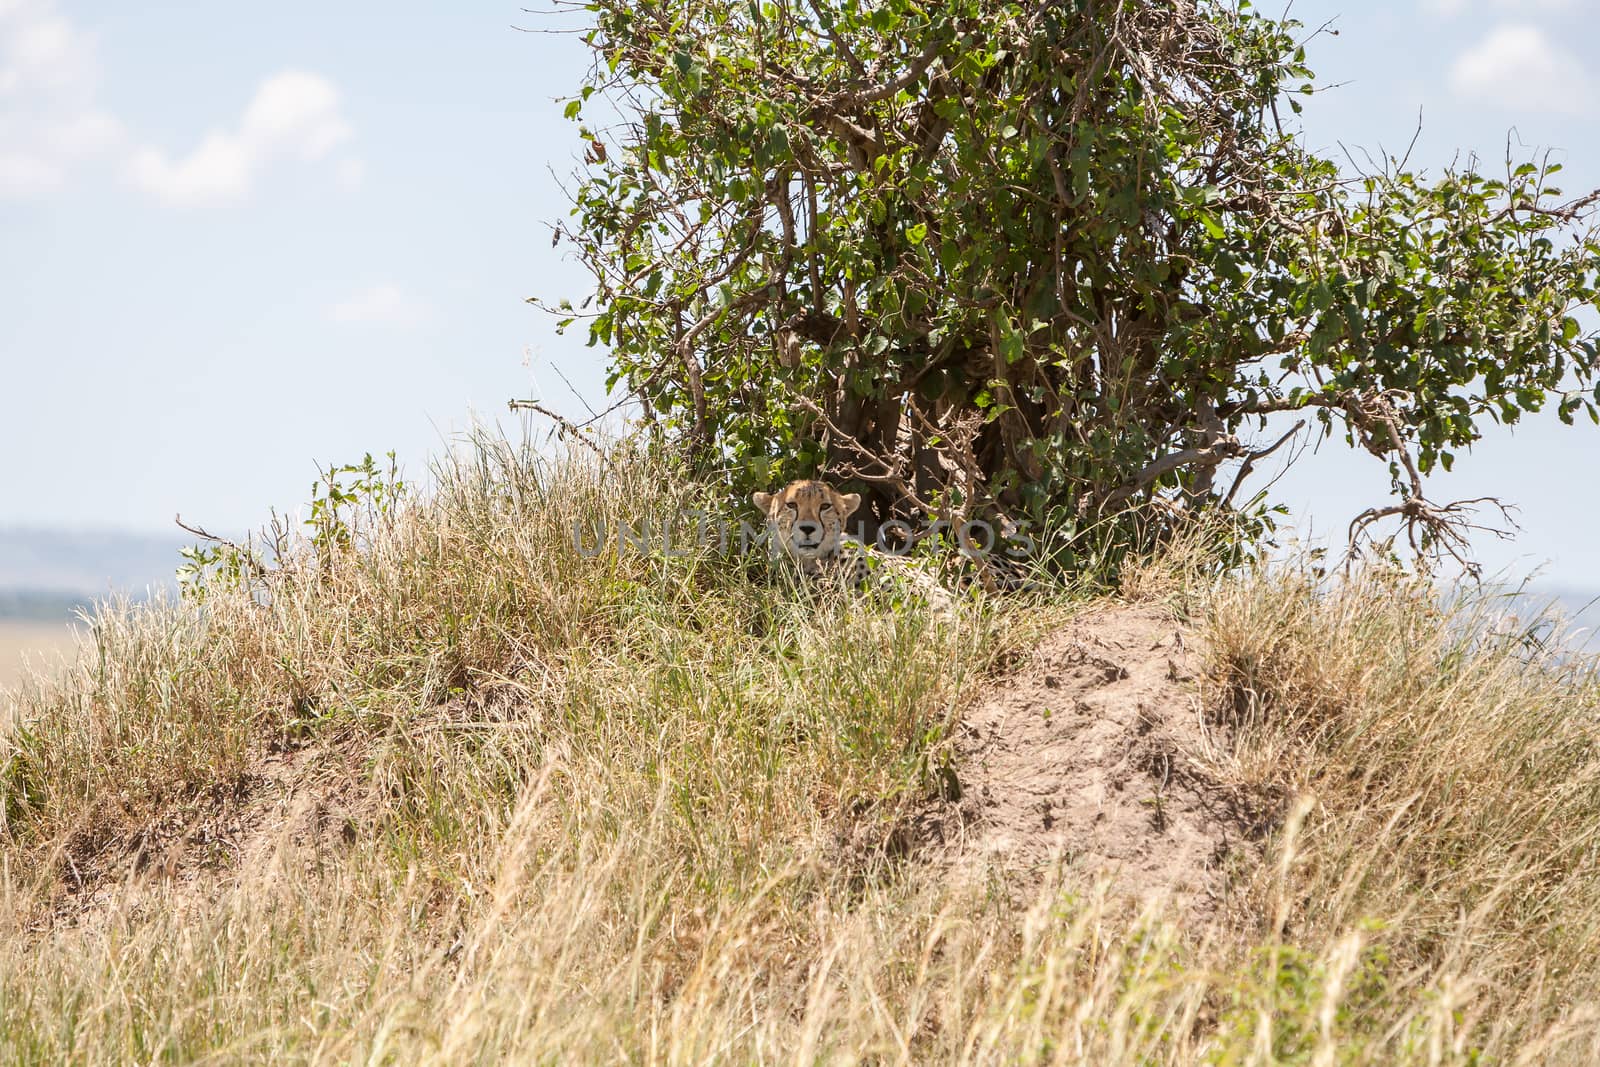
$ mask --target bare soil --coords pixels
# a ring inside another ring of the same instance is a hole
[[[1086,882],[1109,877],[1114,892],[1135,898],[1163,895],[1181,897],[1198,917],[1210,917],[1225,905],[1234,873],[1255,865],[1261,839],[1276,821],[1277,802],[1229,779],[1231,735],[1225,726],[1208,720],[1195,679],[1201,656],[1171,613],[1152,605],[1120,605],[1091,610],[1045,640],[1027,661],[1002,679],[963,713],[955,737],[955,784],[933,814],[938,823],[936,852],[957,868],[999,867],[1024,876],[1038,876],[1059,862],[1067,876]]]

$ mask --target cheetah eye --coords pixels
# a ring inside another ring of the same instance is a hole
[[[788,501],[785,506],[791,511],[798,512],[798,507],[797,503],[793,501]]]
[[[823,503],[821,506],[820,511],[826,513],[834,510],[832,503]]]

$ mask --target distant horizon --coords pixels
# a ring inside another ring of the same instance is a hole
[[[110,595],[133,595],[150,586],[176,588],[176,572],[183,563],[180,550],[202,539],[177,527],[162,531],[147,531],[130,527],[0,522],[0,618],[9,617],[5,599],[20,596],[79,600]],[[1486,569],[1484,585],[1510,590],[1521,586],[1530,594],[1554,597],[1579,608],[1581,603],[1600,599],[1600,583],[1587,584],[1536,573],[1543,568],[1530,567],[1509,575],[1502,570]],[[1287,559],[1298,550],[1286,527],[1278,551]],[[217,530],[224,536],[244,537],[255,531]]]

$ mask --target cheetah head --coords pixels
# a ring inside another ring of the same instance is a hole
[[[780,549],[798,560],[807,573],[816,573],[821,561],[838,556],[844,522],[857,510],[861,501],[859,494],[842,494],[823,482],[814,480],[796,480],[775,493],[755,492],[751,500],[766,516],[774,550]]]

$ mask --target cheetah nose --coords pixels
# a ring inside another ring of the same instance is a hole
[[[808,521],[803,521],[797,524],[796,528],[802,537],[806,539],[812,539],[819,535],[821,526],[817,523]]]

